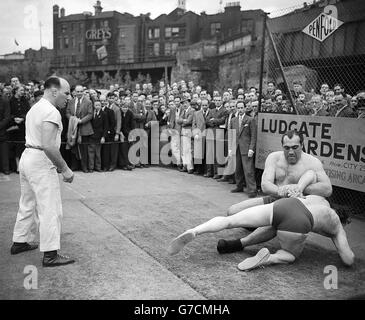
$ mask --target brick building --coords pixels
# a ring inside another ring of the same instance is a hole
[[[160,79],[167,68],[169,75],[176,64],[176,52],[181,48],[196,44],[202,41],[213,40],[217,43],[217,53],[221,43],[242,36],[250,35],[254,40],[262,31],[262,10],[241,11],[240,2],[228,3],[224,12],[211,15],[204,13],[198,14],[185,10],[185,1],[180,0],[177,8],[168,14],[163,14],[152,20],[149,15],[134,16],[130,14],[113,11],[103,11],[99,0],[94,7],[94,13],[86,12],[65,16],[65,9],[60,9],[56,4],[53,8],[53,19],[54,59],[52,65],[53,70],[82,70],[90,75],[93,71],[100,78],[104,71],[114,75],[117,71],[128,72],[135,76],[138,72],[149,73],[153,80]]]

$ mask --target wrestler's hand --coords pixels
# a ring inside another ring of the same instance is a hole
[[[283,198],[287,197],[288,193],[288,186],[286,185],[284,186],[282,186],[278,188],[278,196],[282,198]]]
[[[72,183],[72,182],[74,178],[74,174],[71,170],[70,168],[66,167],[66,169],[61,172],[63,177],[63,181],[67,183]]]
[[[303,194],[298,185],[294,184],[290,185],[287,185],[287,197],[302,198],[304,197]]]

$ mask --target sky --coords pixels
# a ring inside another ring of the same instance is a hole
[[[0,32],[0,55],[17,51],[24,52],[27,48],[39,49],[42,40],[42,45],[49,48],[53,48],[52,11],[53,5],[57,4],[60,8],[64,7],[66,11],[66,15],[88,11],[94,12],[93,6],[97,0],[12,0],[11,2],[4,1],[0,1],[0,19],[1,23]],[[136,15],[150,13],[153,19],[164,13],[168,13],[174,10],[177,6],[178,0],[100,0],[104,11],[110,11],[115,10],[121,12],[126,12]],[[289,8],[303,3],[306,0],[241,0],[241,10],[261,9],[267,12],[271,12],[286,8]],[[209,14],[213,14],[218,12],[224,7],[227,2],[233,2],[233,0],[187,0],[186,5],[187,9],[197,13],[204,11]],[[222,6],[219,2],[223,2]],[[15,44],[15,39],[18,44]]]

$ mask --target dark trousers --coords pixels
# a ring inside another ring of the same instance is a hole
[[[130,146],[130,143],[128,142],[121,142],[123,143],[119,144],[119,159],[118,163],[120,167],[124,167],[130,165],[129,159],[128,158],[128,154]]]
[[[117,165],[119,148],[119,144],[118,142],[114,142],[114,135],[109,135],[106,140],[106,142],[112,143],[110,144],[106,144],[102,146],[102,165],[103,169],[107,170],[111,168],[115,169]]]
[[[95,170],[93,169],[100,170],[101,170],[101,146],[99,143],[99,141],[91,141],[89,145],[88,146],[88,158],[89,170]]]
[[[61,144],[60,151],[61,154],[63,158],[67,164],[71,169],[72,166],[72,154],[70,149],[66,149],[66,144]]]
[[[0,159],[2,171],[9,171],[9,150],[8,143],[5,141],[0,141]]]
[[[255,175],[254,157],[249,158],[247,155],[241,155],[239,146],[237,146],[236,155],[236,167],[235,176],[237,188],[243,189],[245,181],[248,189],[248,193],[253,193],[257,192],[257,189]]]
[[[88,145],[91,141],[91,140],[90,136],[82,136],[82,141],[81,139],[82,144],[78,147],[80,147],[81,161],[81,168],[83,171],[87,171],[88,163]]]

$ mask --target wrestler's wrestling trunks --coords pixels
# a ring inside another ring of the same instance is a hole
[[[296,257],[300,255],[304,247],[304,244],[309,232],[312,230],[314,222],[312,214],[300,200],[296,198],[283,198],[274,202],[273,211],[272,226],[277,229],[277,236],[282,249],[291,253]]]

